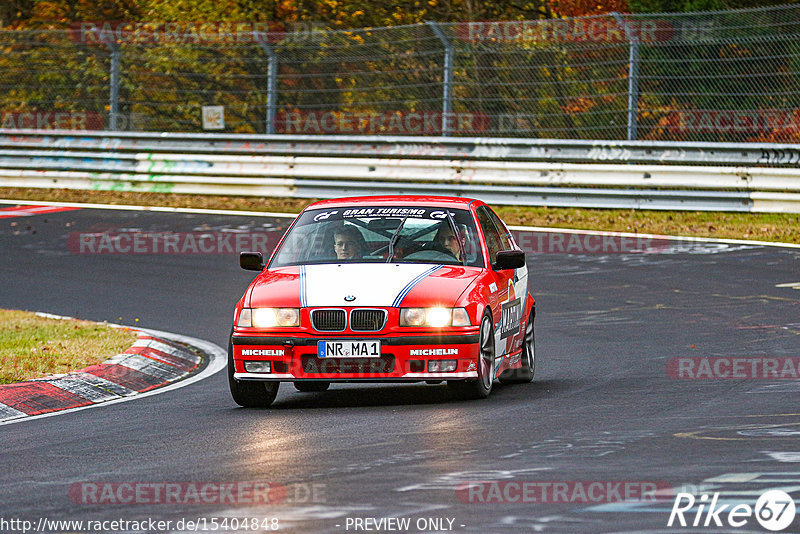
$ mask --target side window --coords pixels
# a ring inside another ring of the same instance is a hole
[[[493,222],[500,233],[501,244],[502,246],[502,250],[511,250],[515,248],[512,242],[512,237],[510,233],[503,223],[499,218],[491,209],[487,209],[490,218]]]
[[[477,209],[476,214],[483,233],[485,238],[490,257],[490,264],[493,264],[496,258],[496,254],[501,250],[504,250],[503,243],[501,236],[490,216],[488,209],[482,206]]]

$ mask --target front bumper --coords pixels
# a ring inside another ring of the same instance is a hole
[[[234,334],[231,338],[234,364],[234,377],[238,380],[273,381],[316,380],[335,382],[339,381],[392,382],[431,380],[460,380],[477,378],[477,366],[479,334],[477,329],[473,332],[437,335],[375,336],[381,343],[381,356],[371,358],[322,358],[318,356],[317,345],[319,341],[348,341],[364,339],[369,336],[294,337],[290,336]],[[428,363],[432,360],[457,360],[456,370],[450,372],[428,372]],[[270,361],[272,373],[255,373],[245,372],[244,361]]]

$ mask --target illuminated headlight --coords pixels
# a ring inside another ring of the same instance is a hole
[[[399,322],[400,326],[426,326],[439,328],[449,326],[470,326],[469,316],[464,308],[438,308],[405,308],[401,309]]]
[[[271,373],[271,362],[267,361],[245,361],[244,364],[245,370],[249,373]]]
[[[457,360],[430,360],[428,363],[428,372],[434,373],[439,372],[452,372],[456,370],[457,364]]]
[[[236,326],[243,327],[269,328],[274,327],[296,327],[300,325],[300,313],[298,308],[243,308],[240,314]]]

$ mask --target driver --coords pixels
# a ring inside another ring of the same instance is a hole
[[[338,260],[346,260],[359,259],[363,257],[366,246],[365,240],[361,232],[354,225],[348,224],[337,228],[334,232],[334,250]]]
[[[443,246],[455,256],[457,260],[461,261],[461,248],[459,245],[458,240],[452,228],[449,224],[443,224],[438,229],[434,239]],[[465,237],[462,233],[462,245],[465,245]]]

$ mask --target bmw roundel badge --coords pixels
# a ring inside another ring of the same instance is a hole
[[[344,297],[344,300],[347,302],[352,302],[357,299],[356,298],[354,295],[348,295]]]

